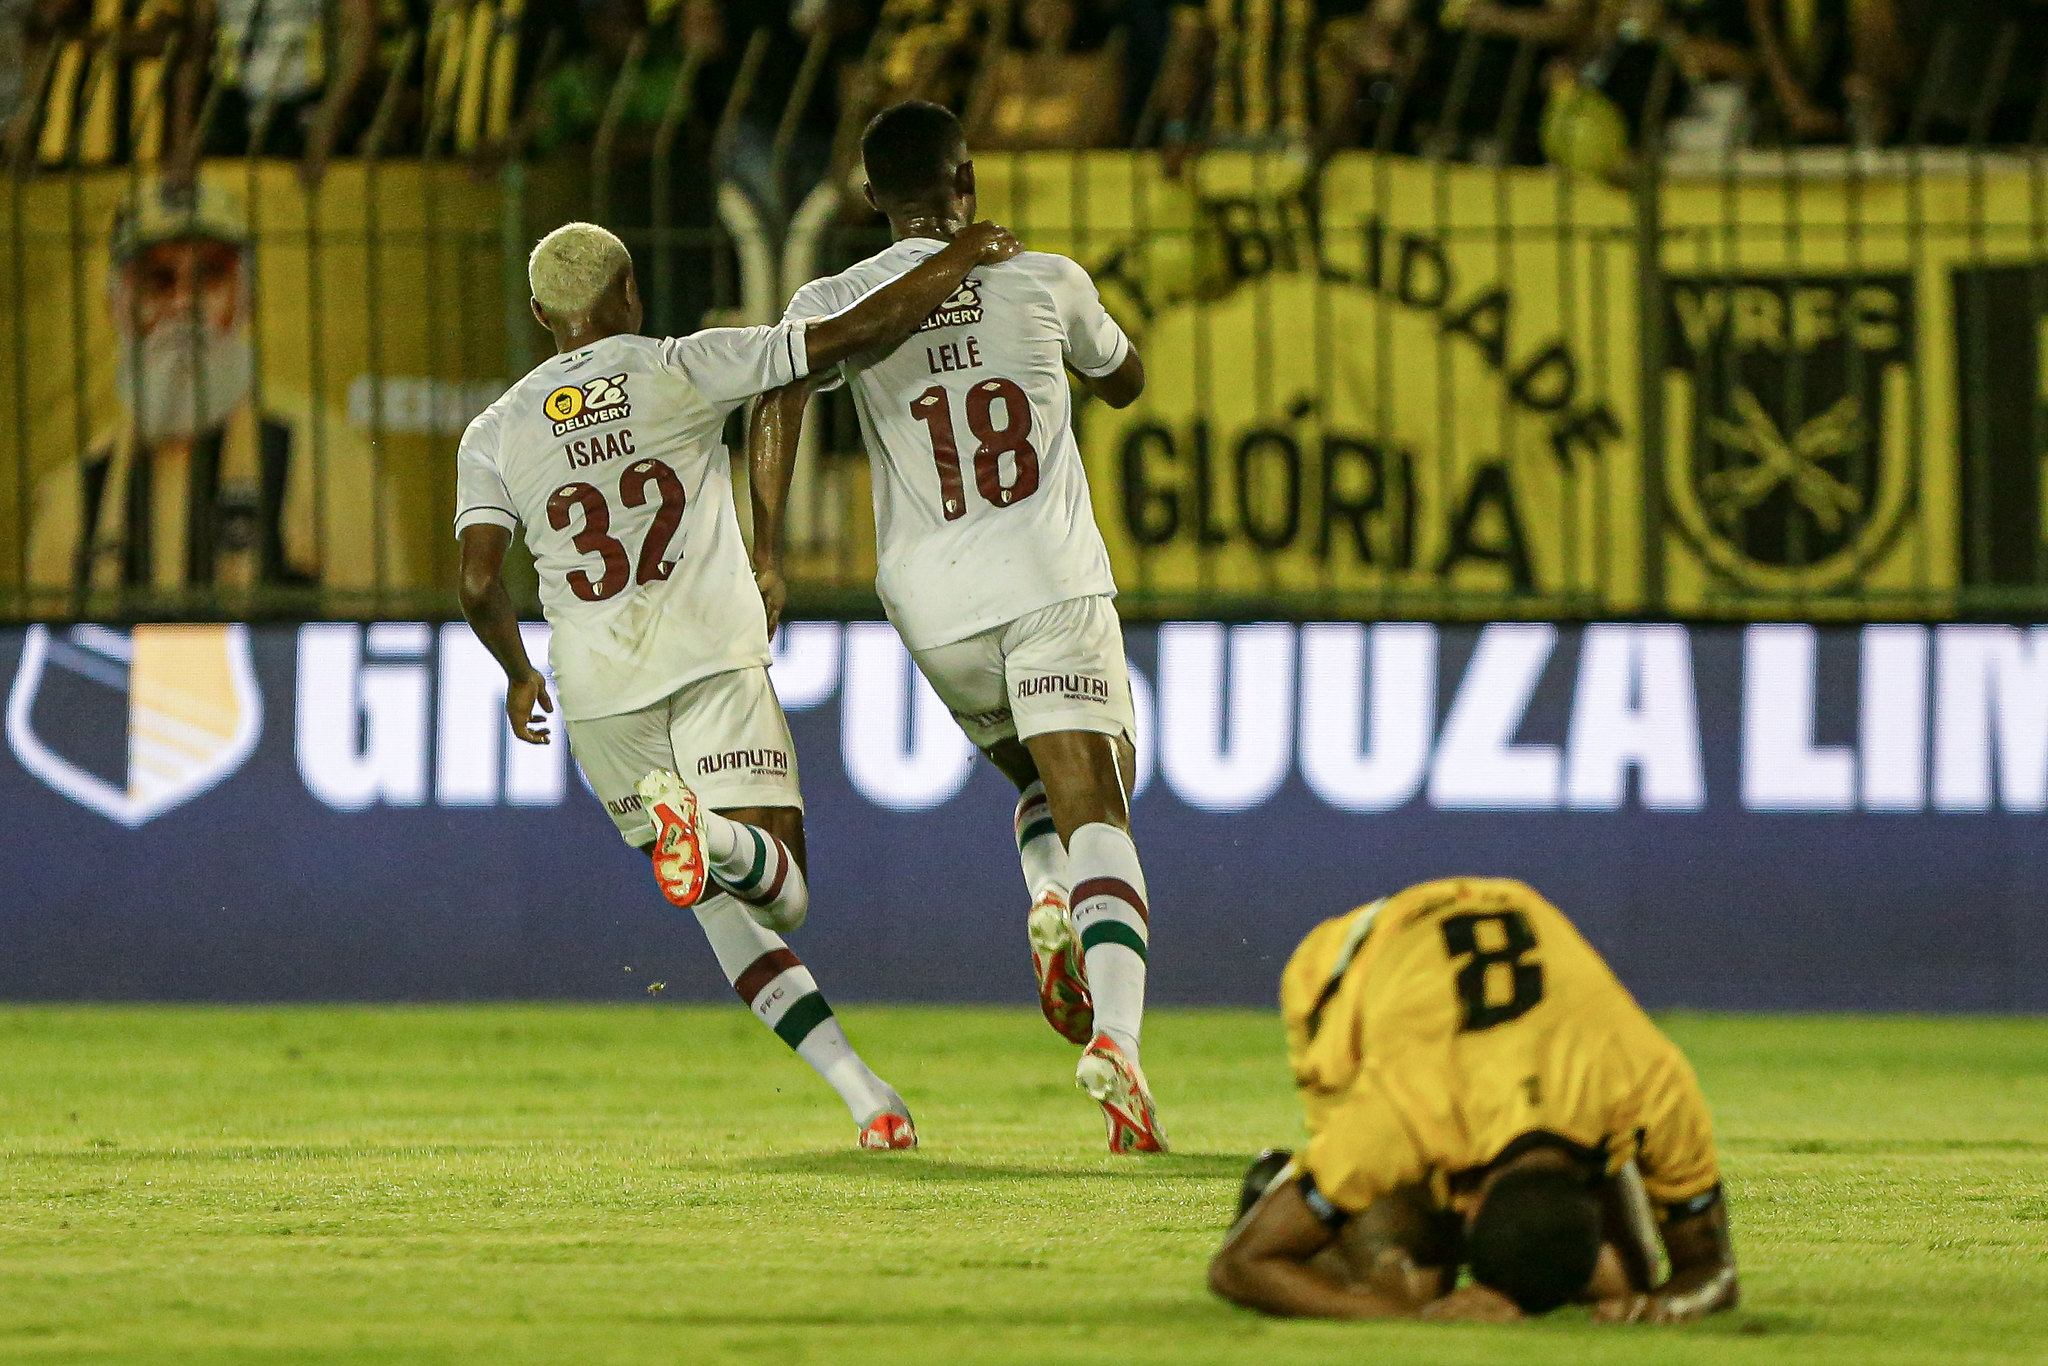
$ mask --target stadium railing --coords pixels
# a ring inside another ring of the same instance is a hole
[[[2038,615],[2048,604],[2048,98],[2014,27],[1972,60],[1974,103],[1955,107],[1960,42],[1940,42],[1898,147],[1669,148],[1679,78],[1661,52],[1625,142],[1562,158],[1580,169],[1425,154],[1402,89],[1383,92],[1365,147],[1319,158],[1295,141],[1224,137],[1172,171],[1154,151],[1000,153],[979,157],[983,212],[1084,263],[1148,360],[1149,394],[1123,414],[1082,404],[1076,428],[1129,614],[1138,616],[1432,618],[1665,616],[1842,619]],[[652,124],[625,131],[646,45],[628,51],[587,151],[543,157],[521,129],[506,72],[475,69],[477,45],[420,42],[427,128],[400,156],[372,137],[310,189],[287,162],[257,157],[201,162],[188,195],[162,166],[54,164],[17,152],[0,190],[0,610],[17,619],[450,615],[453,449],[465,420],[542,354],[520,270],[527,243],[567,216],[605,220],[634,248],[655,328],[772,320],[799,283],[857,260],[886,240],[840,175],[826,175],[784,216],[729,173],[714,188],[767,51],[757,35],[716,118],[695,106],[702,63],[683,53]],[[831,394],[813,408],[791,521],[794,610],[834,614],[873,611],[869,478],[849,400]],[[149,336],[115,262],[183,213],[190,237],[244,245],[246,333],[210,349]],[[200,440],[153,440],[147,392],[169,372],[216,421]],[[825,78],[821,49],[798,72],[767,151],[766,182],[790,190],[796,121]],[[1505,148],[1542,95],[1526,48],[1486,109]],[[1551,119],[1552,150],[1614,141],[1612,128]],[[1452,80],[1429,117],[1459,128],[1476,82]],[[215,395],[206,376],[242,365],[244,390]],[[390,75],[379,125],[397,100],[403,67]],[[536,91],[551,56],[521,68]]]

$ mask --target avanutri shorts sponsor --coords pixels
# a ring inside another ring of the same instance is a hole
[[[1052,732],[1077,730],[1135,739],[1135,723],[1120,623],[1109,596],[1093,595],[1062,601],[962,640],[912,652],[917,665],[971,740],[982,749],[1012,735],[1024,739]]]
[[[796,758],[788,724],[764,667],[721,672],[689,684],[659,702],[629,713],[567,722],[571,750],[628,845],[643,846],[653,839],[652,825],[642,811],[635,785],[652,770],[667,769],[678,772],[709,809],[802,806]]]

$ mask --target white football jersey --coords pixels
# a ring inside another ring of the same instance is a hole
[[[917,333],[892,351],[857,357],[838,367],[852,391],[873,469],[879,596],[908,646],[918,650],[957,641],[1063,600],[1116,592],[1108,556],[1093,515],[1086,475],[1073,435],[1067,365],[1092,378],[1122,366],[1131,344],[1103,307],[1087,271],[1063,256],[1026,251],[999,265],[978,267]],[[838,275],[809,283],[796,293],[784,321],[819,318],[838,312],[944,247],[938,240],[904,239]]]
[[[807,374],[805,323],[712,330],[666,341],[621,334],[545,361],[471,422],[459,446],[456,533],[479,522],[520,528],[537,564],[543,611],[553,630],[550,657],[564,718],[585,719],[636,710],[703,676],[769,663],[765,618],[734,512],[728,454],[721,438],[726,417],[739,402]]]

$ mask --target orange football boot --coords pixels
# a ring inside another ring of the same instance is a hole
[[[919,1144],[914,1123],[908,1114],[883,1111],[870,1120],[860,1131],[857,1141],[860,1148],[867,1150],[902,1150],[913,1149]]]
[[[1109,1148],[1112,1153],[1164,1153],[1169,1147],[1141,1067],[1127,1058],[1107,1035],[1097,1035],[1085,1050],[1076,1071],[1076,1084],[1101,1105],[1105,1117]]]
[[[643,810],[655,827],[656,838],[652,858],[655,877],[665,898],[680,909],[694,906],[704,895],[708,884],[706,856],[700,831],[698,798],[676,773],[655,770],[636,784]]]
[[[1039,896],[1030,910],[1027,926],[1042,1012],[1053,1029],[1071,1043],[1086,1046],[1091,1039],[1093,1028],[1093,1005],[1085,974],[1085,963],[1066,896],[1050,889]]]

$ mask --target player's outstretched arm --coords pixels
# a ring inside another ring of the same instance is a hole
[[[754,531],[752,558],[756,584],[762,598],[769,635],[773,635],[786,602],[787,591],[783,565],[786,508],[806,404],[812,391],[823,382],[824,377],[815,375],[761,395],[753,406],[748,434],[749,474]]]
[[[979,221],[963,230],[945,248],[836,315],[810,323],[805,336],[810,371],[815,374],[861,352],[892,347],[908,338],[961,284],[973,268],[1005,261],[1023,249],[1006,227]]]
[[[1734,1307],[1739,1301],[1739,1286],[1728,1229],[1725,1203],[1717,1199],[1712,1206],[1698,1214],[1672,1220],[1663,1227],[1663,1240],[1672,1270],[1666,1281],[1653,1292],[1604,1300],[1595,1308],[1595,1319],[1604,1322],[1680,1323]]]
[[[554,710],[544,676],[530,664],[520,633],[518,620],[502,578],[503,560],[512,535],[508,528],[493,524],[475,524],[462,530],[459,597],[465,619],[504,669],[508,679],[506,710],[512,728],[518,739],[531,744],[549,744],[549,732],[539,713]]]
[[[1336,1237],[1309,1207],[1297,1180],[1284,1179],[1274,1184],[1233,1230],[1210,1264],[1209,1285],[1216,1294],[1238,1305],[1278,1316],[1360,1319],[1408,1316],[1416,1312],[1410,1305],[1354,1284],[1345,1284],[1312,1262]]]

